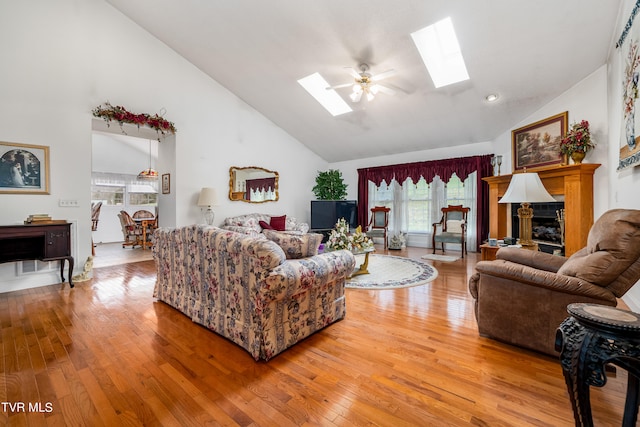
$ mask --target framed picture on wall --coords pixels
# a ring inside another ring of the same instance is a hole
[[[44,146],[32,145],[6,142],[0,142],[0,194],[49,194],[49,146]]]
[[[513,168],[514,172],[528,168],[536,168],[558,164],[562,164],[565,160],[564,156],[560,151],[560,143],[567,131],[568,123],[568,111],[558,114],[512,131],[512,140]]]
[[[162,184],[162,194],[169,194],[170,192],[170,175],[171,174],[167,173],[162,175],[161,186]]]

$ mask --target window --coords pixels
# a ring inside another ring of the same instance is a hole
[[[445,197],[446,205],[464,205],[466,201],[465,196],[464,186],[463,182],[459,179],[455,173],[454,173],[449,181],[445,187]]]
[[[122,206],[124,203],[125,185],[92,185],[91,203],[101,202],[105,205],[118,206]]]
[[[403,185],[403,194],[407,195],[406,199],[407,209],[407,232],[424,232],[431,227],[432,222],[429,216],[430,206],[432,202],[432,198],[428,184],[425,179],[421,177],[415,185],[411,179],[407,179]]]
[[[472,172],[463,183],[458,176],[454,173],[446,185],[437,175],[430,184],[423,177],[415,184],[410,177],[400,186],[394,179],[389,186],[383,182],[379,187],[369,181],[369,209],[375,206],[385,206],[391,208],[389,224],[389,231],[391,235],[398,232],[405,232],[411,235],[423,235],[415,241],[422,241],[417,245],[430,243],[430,238],[425,240],[424,235],[430,235],[433,231],[433,224],[441,219],[441,208],[450,205],[462,205],[471,209],[467,218],[467,242],[469,247],[474,247],[476,239],[476,172]]]
[[[389,185],[384,182],[382,182],[380,186],[376,187],[373,183],[369,182],[369,196],[370,204],[368,214],[370,219],[371,211],[370,213],[370,208],[377,206],[387,207],[392,208],[394,199],[394,187],[396,184],[395,180]],[[393,218],[389,216],[389,228],[393,230]]]
[[[129,205],[157,205],[157,193],[129,193]]]
[[[109,173],[92,173],[92,203],[101,202],[107,206],[120,206],[124,211],[129,206],[156,206],[158,199],[158,181],[144,181],[138,180],[136,175],[117,174]]]

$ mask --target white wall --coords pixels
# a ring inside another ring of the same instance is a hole
[[[584,163],[598,163],[602,165],[595,171],[594,180],[594,213],[595,219],[608,209],[608,198],[609,190],[608,179],[609,163],[607,155],[609,142],[608,137],[609,130],[607,110],[607,66],[603,66],[540,109],[533,114],[525,118],[494,140],[496,154],[503,154],[503,172],[511,173],[513,166],[512,151],[511,130],[519,128],[557,114],[568,111],[568,120],[569,124],[583,120],[589,121],[596,147],[586,155]]]
[[[56,1],[34,0],[27,2],[0,2],[0,49],[3,65],[0,70],[0,140],[5,141],[50,146],[51,194],[38,196],[26,195],[0,195],[3,207],[0,213],[0,224],[20,223],[31,213],[48,212],[54,217],[77,221],[76,270],[80,271],[91,250],[90,200],[92,109],[107,101],[138,113],[156,113],[166,109],[165,118],[175,123],[179,133],[160,144],[158,166],[159,174],[171,172],[172,193],[160,197],[162,225],[184,225],[201,221],[201,212],[195,205],[200,188],[206,186],[217,188],[222,197],[216,212],[216,223],[228,216],[251,212],[284,213],[307,220],[316,171],[326,169],[326,163],[282,130],[102,0],[61,0]],[[227,201],[229,166],[259,166],[280,172],[280,201],[257,205]],[[53,273],[33,278],[17,277],[14,264],[2,264],[0,268],[0,291],[57,283],[59,279]],[[58,207],[58,199],[76,199],[81,206],[75,208]]]

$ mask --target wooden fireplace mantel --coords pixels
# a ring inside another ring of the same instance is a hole
[[[554,196],[564,196],[565,210],[565,256],[569,256],[586,246],[588,233],[593,223],[593,174],[600,164],[582,163],[535,170],[548,192]],[[507,224],[508,204],[497,203],[508,188],[512,174],[482,178],[489,184],[490,238],[502,238],[508,235]]]

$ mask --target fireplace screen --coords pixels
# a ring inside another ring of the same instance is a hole
[[[532,225],[532,239],[538,243],[542,251],[553,253],[555,249],[563,249],[563,239],[561,227],[557,219],[557,212],[564,208],[564,202],[555,202],[551,203],[532,203],[533,212]],[[519,205],[512,203],[512,231],[514,239],[518,237],[519,229],[519,220],[517,212]]]

